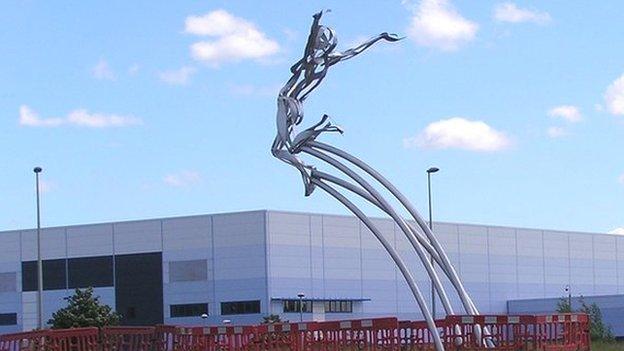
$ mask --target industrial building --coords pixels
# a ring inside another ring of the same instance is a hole
[[[100,299],[123,315],[123,323],[132,325],[175,324],[221,324],[225,319],[235,323],[257,323],[270,314],[279,314],[283,320],[298,321],[301,307],[304,319],[322,320],[388,316],[410,319],[420,319],[419,310],[405,282],[388,255],[367,228],[352,216],[261,210],[254,211],[47,228],[42,229],[43,285],[44,321],[65,304],[64,298],[75,288],[93,286]],[[574,296],[615,295],[624,293],[624,236],[598,233],[587,233],[436,222],[434,229],[475,303],[483,314],[505,314],[510,300],[559,298],[566,295],[565,288],[569,287]],[[33,329],[37,324],[36,229],[0,232],[0,333]],[[390,219],[377,218],[374,222],[399,251],[415,276],[423,293],[428,296],[429,280],[407,240]],[[457,311],[461,311],[457,298],[452,296]],[[304,294],[302,307],[298,304],[300,293]],[[438,302],[438,316],[444,315]]]

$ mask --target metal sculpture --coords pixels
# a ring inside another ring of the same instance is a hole
[[[323,115],[319,122],[297,134],[296,128],[303,120],[303,103],[309,95],[324,79],[331,66],[356,56],[377,42],[382,40],[393,42],[400,40],[395,34],[382,33],[355,47],[342,52],[337,50],[337,39],[333,30],[320,24],[323,11],[315,14],[302,59],[295,63],[290,69],[292,76],[280,91],[277,100],[277,133],[272,146],[272,155],[300,171],[307,197],[318,187],[337,199],[359,218],[380,242],[400,270],[417,302],[430,330],[436,349],[440,351],[444,349],[435,321],[415,280],[395,248],[386,240],[378,229],[362,211],[335,187],[340,187],[363,198],[390,216],[399,227],[415,251],[428,274],[447,314],[455,314],[447,294],[441,283],[440,278],[429,261],[429,255],[437,263],[454,288],[467,314],[474,315],[478,312],[439,242],[415,208],[388,180],[364,162],[338,148],[316,141],[317,136],[327,132],[344,132],[337,126],[332,124],[328,115]],[[371,184],[341,160],[346,161],[374,179],[384,188],[388,190],[408,212],[414,221],[415,225],[406,221]],[[347,176],[351,182],[318,170],[314,166],[304,163],[300,157],[301,154],[306,154],[329,164]]]

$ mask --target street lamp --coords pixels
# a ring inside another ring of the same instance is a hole
[[[36,197],[37,229],[37,279],[38,283],[37,302],[38,324],[38,329],[43,329],[43,306],[42,302],[43,280],[41,250],[40,215],[40,196],[39,175],[42,171],[42,167],[35,167],[33,170],[36,176]]]
[[[429,216],[429,226],[431,231],[433,231],[432,212],[432,207],[431,184],[431,174],[439,171],[439,168],[435,167],[430,167],[432,168],[427,169],[428,187],[428,194]],[[434,319],[436,315],[435,292],[435,288],[433,278],[431,280],[431,297],[432,315]],[[431,267],[435,268],[434,263],[435,265],[434,259],[432,254],[430,257]]]
[[[571,294],[571,290],[569,285],[566,285],[565,288],[565,290],[568,296],[568,304],[570,311],[571,314],[572,312],[572,307]]]
[[[301,292],[297,294],[297,295],[299,299],[299,304],[300,322],[304,321],[303,320],[303,299],[305,296],[306,295],[302,292]]]

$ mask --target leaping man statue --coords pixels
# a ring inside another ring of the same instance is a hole
[[[403,275],[426,321],[437,351],[444,351],[439,331],[435,324],[435,317],[431,315],[426,302],[413,276],[392,244],[387,241],[371,220],[338,189],[360,196],[389,215],[407,238],[429,276],[447,314],[455,314],[452,305],[439,277],[429,260],[430,255],[454,288],[466,314],[475,315],[479,313],[464,287],[444,250],[433,233],[412,204],[383,176],[358,158],[330,145],[315,140],[324,132],[343,132],[340,128],[329,121],[328,115],[323,115],[319,122],[297,133],[296,129],[304,119],[303,103],[308,96],[324,79],[330,67],[340,62],[353,58],[381,40],[392,42],[400,40],[395,34],[382,33],[355,47],[341,52],[337,50],[337,38],[333,30],[320,24],[323,11],[313,15],[313,20],[303,57],[291,67],[291,77],[280,91],[277,100],[277,133],[272,146],[272,154],[277,158],[294,167],[300,172],[304,185],[305,195],[310,196],[317,186],[339,201],[358,217],[380,242]],[[382,187],[389,191],[408,212],[413,222],[405,220],[372,185],[359,174],[363,172],[371,177]],[[317,170],[314,166],[304,163],[300,157],[302,153],[329,164],[342,173],[348,180]],[[478,328],[474,331],[479,335],[482,331]],[[484,334],[489,335],[488,330],[484,329]],[[486,338],[488,344],[492,343]]]

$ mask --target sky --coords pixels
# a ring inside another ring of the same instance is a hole
[[[581,2],[423,0],[419,1],[184,1],[170,2],[136,1],[66,2],[20,1],[3,3],[0,23],[0,231],[35,226],[35,166],[41,166],[42,225],[49,226],[261,209],[347,214],[347,210],[319,189],[306,199],[298,172],[270,155],[270,146],[275,134],[276,95],[289,76],[289,67],[301,57],[314,12],[331,9],[321,21],[336,31],[341,51],[381,32],[397,33],[405,39],[394,43],[382,42],[355,58],[332,67],[322,85],[306,100],[303,127],[311,126],[327,113],[345,134],[323,134],[319,140],[343,148],[379,170],[410,198],[425,217],[427,213],[427,167],[436,166],[442,170],[432,176],[433,220],[580,231],[624,233],[624,45],[624,5],[619,1]],[[322,171],[340,174],[317,160],[305,159]],[[381,213],[361,202],[357,202],[373,217]]]

